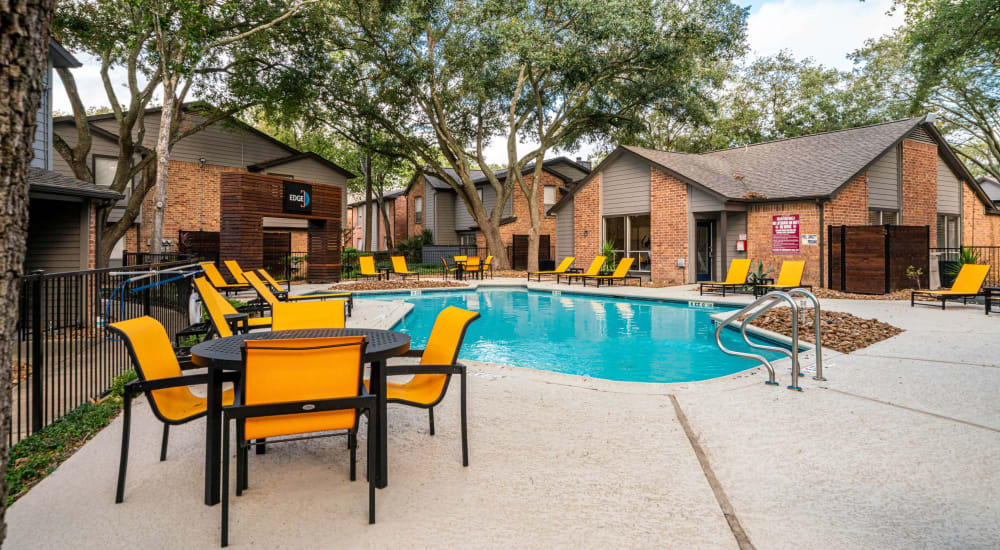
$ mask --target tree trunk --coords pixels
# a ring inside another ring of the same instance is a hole
[[[493,256],[493,268],[499,270],[510,269],[510,265],[499,229],[499,224],[494,222],[479,199],[477,192],[472,199],[466,199],[466,205],[483,234],[489,254]],[[494,208],[502,212],[503,208],[502,203],[498,202]]]
[[[365,185],[365,212],[364,243],[364,250],[369,251],[375,250],[374,245],[374,239],[372,234],[373,220],[373,210],[372,205],[373,191],[373,187],[371,167],[371,157],[370,153],[359,148],[359,157],[361,164]]]
[[[528,245],[527,271],[538,271],[538,265],[539,251],[542,217],[539,210],[536,185],[541,185],[540,178],[536,176],[529,187],[530,192],[526,194],[527,201],[529,212],[529,219],[530,223]]]
[[[144,167],[141,173],[139,185],[134,189],[125,208],[122,218],[110,226],[105,223],[101,235],[101,248],[98,252],[97,263],[98,267],[107,267],[109,263],[111,254],[116,243],[126,236],[127,232],[132,228],[141,208],[143,200],[156,181],[156,163],[149,162]],[[111,207],[104,209],[105,216],[111,211]],[[137,247],[142,245],[137,242]]]
[[[390,221],[386,209],[384,199],[384,194],[380,192],[378,199],[378,209],[381,214],[384,230],[384,234],[382,238],[386,245],[386,249],[391,251],[394,245],[393,240],[392,231],[390,225]]]
[[[176,77],[164,77],[162,81],[163,91],[163,106],[161,112],[160,126],[158,131],[156,151],[157,159],[156,187],[154,196],[150,246],[149,251],[154,254],[159,254],[163,252],[163,226],[165,216],[170,149],[170,138],[174,106],[174,92],[176,84]]]
[[[0,401],[0,544],[4,540],[6,533],[5,517],[8,487],[6,481],[8,458],[8,441],[11,419],[10,368],[16,337],[15,326],[18,313],[18,299],[25,252],[28,223],[28,185],[26,178],[32,157],[37,113],[44,90],[43,77],[47,67],[48,47],[55,0],[25,0],[18,2],[4,2],[0,20],[0,206],[0,266],[3,270],[0,288],[0,358],[0,387],[4,390]]]

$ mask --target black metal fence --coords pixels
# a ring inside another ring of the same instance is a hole
[[[440,264],[442,257],[449,259],[456,255],[477,256],[482,258],[491,255],[490,249],[484,247],[457,245],[434,245],[432,246],[424,246],[422,252],[422,263],[431,264]],[[527,269],[527,247],[512,244],[506,247],[506,255],[508,262],[512,269]],[[539,269],[553,269],[553,260],[555,256],[554,246],[539,246]]]
[[[305,279],[307,272],[308,252],[291,252],[289,253],[265,253],[263,257],[263,267],[273,276],[279,279],[296,281]]]
[[[103,328],[111,323],[144,315],[152,316],[162,323],[171,337],[189,326],[190,278],[157,271],[180,266],[186,261],[59,273],[34,272],[23,277],[20,292],[16,344],[13,353],[11,398],[12,406],[8,443],[12,444],[56,421],[80,405],[98,398],[109,389],[114,378],[131,368],[124,346]]]
[[[939,269],[942,286],[950,287],[956,275],[962,261],[962,250],[966,248],[967,259],[974,259],[975,263],[991,265],[991,269],[988,274],[985,286],[1000,286],[1000,246],[968,246],[959,248],[930,248],[931,253],[938,253]]]
[[[154,253],[144,252],[123,252],[123,266],[136,266],[148,264],[158,264],[172,262],[194,261],[198,259],[211,260],[215,259],[210,257],[200,258],[194,254],[179,252]]]

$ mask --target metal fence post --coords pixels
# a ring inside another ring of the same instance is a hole
[[[143,289],[142,297],[143,309],[143,315],[147,316],[151,316],[151,299],[150,295],[151,289],[147,284],[147,288]]]
[[[42,315],[43,311],[42,302],[42,270],[33,271],[32,275],[37,276],[33,279],[32,294],[32,374],[31,389],[32,393],[31,422],[31,433],[36,433],[42,429],[44,408],[43,381],[44,367],[42,325]]]

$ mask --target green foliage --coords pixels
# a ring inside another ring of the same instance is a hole
[[[943,270],[946,275],[951,278],[957,277],[963,265],[968,264],[982,264],[979,252],[975,249],[963,246],[960,251],[957,261],[946,262],[943,266]]]
[[[8,506],[22,496],[33,486],[53,471],[82,445],[113,420],[121,408],[124,385],[137,377],[131,370],[113,380],[112,386],[108,395],[99,401],[87,403],[69,412],[61,419],[18,442],[10,450],[6,479],[9,490],[7,504]]]
[[[606,257],[604,264],[603,269],[609,271],[614,269],[617,263],[617,254],[614,242],[610,240],[602,241],[601,254]]]
[[[913,280],[918,290],[921,288],[921,278],[923,275],[923,269],[909,265],[906,270],[906,277]]]
[[[770,276],[773,266],[765,264],[763,260],[757,260],[756,262],[751,264],[751,268],[747,279],[748,287],[758,284],[763,284],[765,280]]]
[[[415,252],[421,250],[426,245],[433,245],[433,235],[429,230],[425,230],[422,234],[414,236],[398,243],[397,242],[396,249],[401,252]]]

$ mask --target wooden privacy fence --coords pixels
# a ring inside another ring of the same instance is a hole
[[[905,275],[909,266],[921,269],[920,286],[927,289],[929,278],[929,226],[920,226],[879,225],[881,226],[828,226],[828,283],[830,289],[863,294],[883,294],[897,290],[917,287],[916,283]]]

